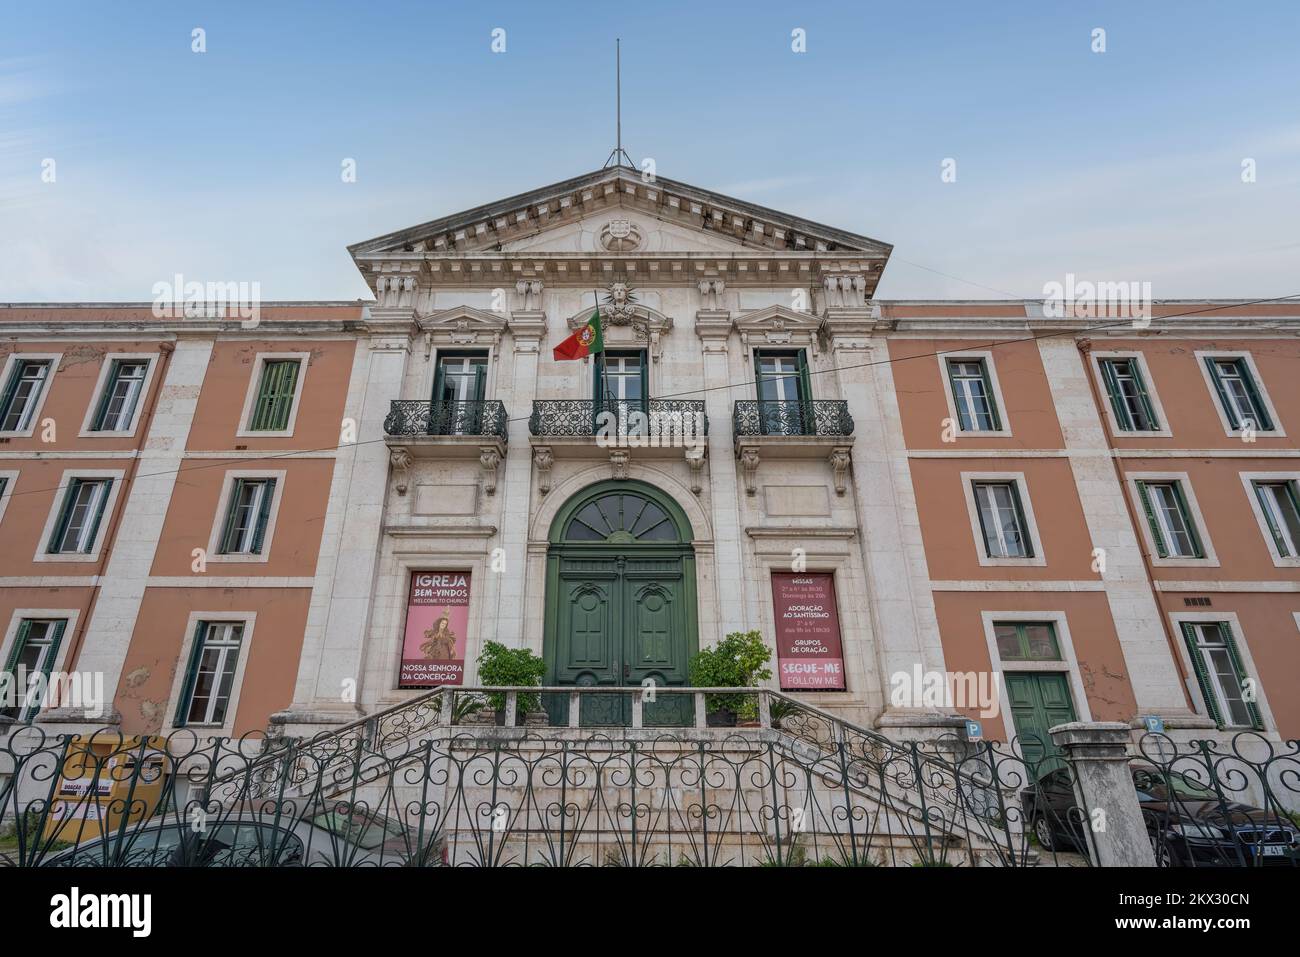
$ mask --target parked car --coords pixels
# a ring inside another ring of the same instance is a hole
[[[1150,763],[1135,761],[1129,763],[1137,796],[1158,863],[1167,866],[1217,866],[1300,865],[1300,829],[1292,819],[1242,803],[1220,799],[1218,794],[1178,771],[1165,772]],[[1086,813],[1077,807],[1071,771],[1059,767],[1020,793],[1026,819],[1041,847],[1049,851],[1068,849],[1086,852],[1086,830],[1089,826]]]
[[[428,839],[421,850],[411,846],[415,837],[397,823],[381,815],[328,810],[302,820],[275,820],[246,815],[227,817],[200,831],[186,821],[178,820],[130,826],[123,832],[82,842],[43,861],[47,867],[158,867],[435,866],[445,862],[443,843],[438,835]]]

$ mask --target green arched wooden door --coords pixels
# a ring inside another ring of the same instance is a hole
[[[589,487],[568,500],[552,522],[549,541],[544,650],[548,684],[611,688],[686,685],[689,658],[698,648],[695,572],[691,525],[679,506],[655,487],[636,481],[605,481]],[[631,696],[625,693],[598,697],[584,696],[583,725],[621,725],[630,722]],[[646,724],[686,723],[691,711],[689,698],[665,695],[642,706]],[[567,700],[547,702],[552,723],[568,723]]]

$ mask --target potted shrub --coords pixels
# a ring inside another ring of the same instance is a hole
[[[479,684],[487,686],[529,687],[539,685],[545,673],[545,665],[542,659],[527,648],[508,648],[499,642],[487,641],[477,660]],[[540,711],[540,694],[519,693],[516,700],[516,725],[522,726],[528,713]],[[504,725],[506,695],[503,691],[486,695],[487,703],[496,712],[497,724]]]
[[[771,651],[764,643],[758,630],[744,633],[736,632],[729,634],[715,646],[701,650],[689,662],[689,682],[696,687],[757,687],[758,682],[771,677],[771,670],[767,666],[771,659]],[[755,696],[742,694],[708,695],[706,705],[709,726],[735,726],[738,718],[745,721],[757,720],[758,713]]]

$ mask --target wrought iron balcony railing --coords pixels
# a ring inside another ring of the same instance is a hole
[[[393,400],[384,424],[385,432],[391,436],[437,435],[444,436],[493,436],[504,442],[508,439],[506,410],[501,402],[496,400],[472,401],[445,401]]]
[[[848,436],[853,433],[854,425],[845,400],[814,400],[794,401],[742,400],[735,403],[733,415],[734,436]]]
[[[529,423],[530,433],[539,436],[591,436],[613,432],[665,439],[708,435],[708,425],[704,402],[699,400],[650,399],[642,400],[535,400]]]

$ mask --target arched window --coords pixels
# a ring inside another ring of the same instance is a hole
[[[680,540],[676,522],[661,507],[644,495],[623,491],[604,493],[590,500],[575,511],[564,529],[562,541],[578,543],[675,543]]]

